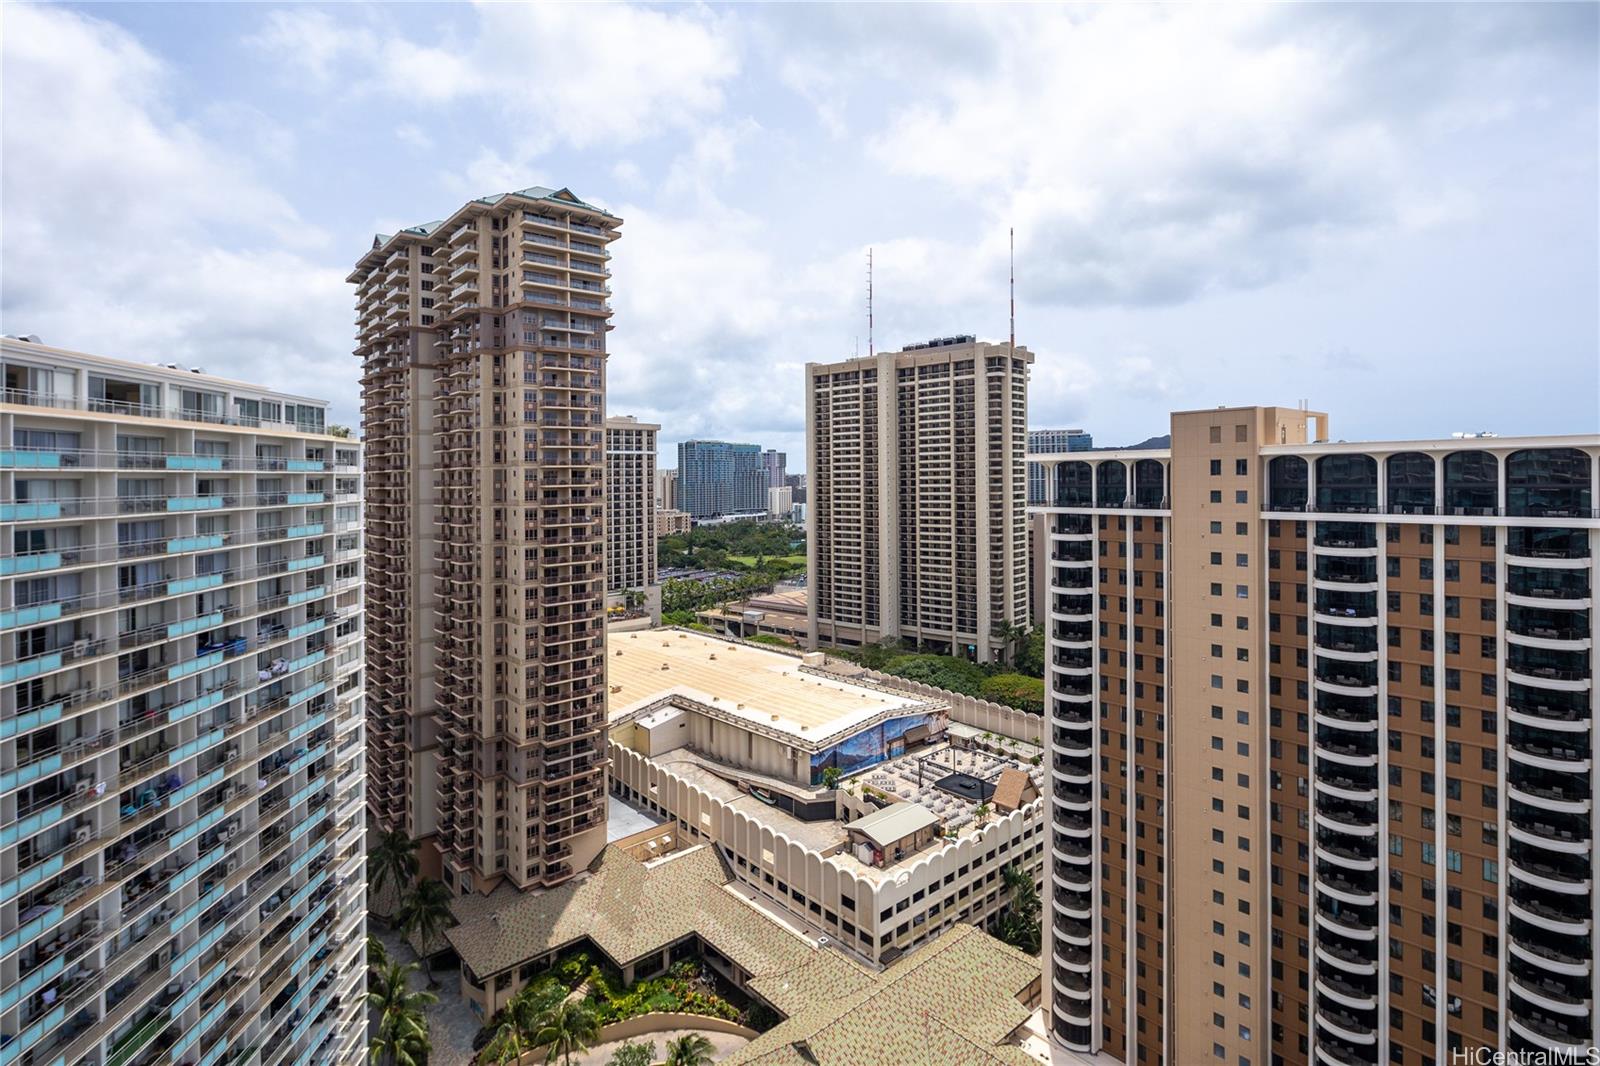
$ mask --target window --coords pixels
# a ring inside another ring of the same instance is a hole
[[[1219,476],[1221,473],[1221,459],[1213,459],[1209,461],[1209,474],[1212,476]]]

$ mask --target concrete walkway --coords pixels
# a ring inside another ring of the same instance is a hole
[[[431,989],[440,1001],[428,1009],[427,1017],[432,1048],[428,1061],[430,1066],[468,1066],[473,1059],[472,1042],[482,1026],[460,994],[460,973],[458,969],[435,969],[435,978],[440,984],[439,988]],[[383,943],[392,959],[406,963],[418,961],[416,954],[395,930],[386,928],[374,921],[369,927]],[[411,975],[410,985],[413,990],[428,990],[425,972],[420,968]]]
[[[688,1029],[675,1029],[633,1038],[633,1042],[655,1041],[655,1061],[660,1062],[665,1058],[667,1045],[670,1041],[694,1032],[699,1032],[710,1040],[714,1046],[713,1059],[719,1061],[748,1044],[748,1038],[734,1034]],[[605,1066],[611,1055],[627,1041],[611,1041],[594,1046],[583,1054],[572,1057],[574,1066]]]

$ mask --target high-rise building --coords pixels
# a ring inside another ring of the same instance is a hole
[[[793,506],[793,490],[786,486],[772,487],[767,490],[767,514],[769,518],[780,519],[786,519],[790,516]]]
[[[362,638],[359,442],[329,433],[325,403],[179,368],[138,364],[7,339],[0,346],[0,529],[0,931],[0,1061],[11,1063],[240,1062],[256,1066],[357,1060],[365,1050]]]
[[[1093,448],[1093,439],[1091,434],[1081,429],[1043,429],[1027,431],[1027,450],[1030,454],[1037,453],[1049,454],[1089,450]],[[1028,487],[1028,504],[1033,507],[1044,503],[1046,499],[1045,481],[1042,465],[1030,460],[1027,467]]]
[[[1002,647],[997,626],[1028,624],[1025,440],[1027,375],[1033,356],[1026,348],[980,342],[966,336],[942,339],[871,357],[807,366],[808,574],[813,644],[858,646],[897,638],[989,662]]]
[[[768,477],[767,487],[784,487],[786,483],[786,453],[767,448],[762,454],[762,461]]]
[[[663,510],[678,510],[678,478],[676,470],[668,469],[658,469],[655,474],[656,498],[656,508]]]
[[[655,476],[659,425],[643,423],[630,416],[613,416],[605,421],[606,451],[606,592],[613,597],[625,597],[632,592],[649,595],[657,584]]]
[[[460,893],[553,885],[580,871],[604,844],[604,389],[610,252],[621,220],[563,190],[536,187],[467,202],[447,219],[377,236],[348,279],[357,285],[368,478],[370,807],[374,821],[423,840],[424,869]]]
[[[768,477],[759,445],[693,439],[678,445],[678,507],[697,519],[744,514],[759,515],[765,512]]]
[[[1268,406],[1174,413],[1170,449],[1048,455],[1049,635],[1054,873],[1047,881],[1044,983],[1048,1030],[1062,1046],[1131,1062],[1448,1063],[1454,1049],[1586,1048],[1595,1043],[1593,778],[1597,500],[1598,436],[1330,443],[1325,414]]]

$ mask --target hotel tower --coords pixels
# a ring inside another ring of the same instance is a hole
[[[1327,416],[1300,409],[1253,407],[1174,413],[1170,449],[1047,454],[1048,593],[1052,854],[1047,877],[1044,1016],[1059,1048],[1145,1064],[1447,1064],[1453,1050],[1570,1051],[1595,1044],[1594,699],[1600,436],[1330,443]]]
[[[563,190],[536,187],[467,202],[447,219],[377,236],[350,276],[357,294],[366,460],[369,640],[369,808],[378,827],[399,829],[422,841],[423,871],[460,893],[555,885],[585,867],[605,842],[604,533],[604,389],[610,252],[622,221]]]
[[[173,366],[144,365],[50,348],[30,339],[0,341],[5,392],[0,397],[0,900],[0,1064],[122,1066],[174,1063],[287,1066],[356,1061],[365,1053],[365,894],[359,444],[325,423],[326,404]]]

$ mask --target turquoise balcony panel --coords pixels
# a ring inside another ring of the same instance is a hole
[[[203,695],[171,709],[168,713],[169,723],[175,723],[203,712],[224,702],[228,697],[226,691],[222,689]]]
[[[172,470],[197,470],[210,471],[223,469],[223,457],[176,455],[168,455],[166,459],[166,468]]]
[[[0,468],[39,469],[59,469],[63,460],[60,452],[25,450],[0,450]]]
[[[226,851],[224,846],[219,845],[169,879],[167,883],[167,894],[177,893],[184,885],[197,878],[207,869],[222,859]]]
[[[297,692],[292,697],[290,703],[291,707],[299,706],[326,691],[328,686],[326,682],[317,682]]]
[[[192,497],[172,497],[168,499],[166,508],[168,512],[187,512],[220,509],[224,506],[224,498],[220,496],[196,496]]]
[[[299,805],[325,785],[325,779],[319,777],[306,785],[296,792],[289,802],[291,808]]]
[[[287,633],[288,639],[296,639],[326,628],[328,624],[328,619],[322,618],[300,624],[290,628]]]
[[[43,503],[28,503],[0,504],[0,521],[23,521],[60,518],[62,509],[60,503],[41,502]]]
[[[297,959],[294,968],[296,972],[304,971],[311,961],[316,952],[326,945],[329,935],[325,932],[316,937],[308,946]],[[304,996],[309,989],[315,986],[316,981],[310,981],[302,989],[296,998]]]
[[[11,719],[0,721],[0,740],[23,734],[58,720],[63,712],[65,703],[56,703],[20,714]]]
[[[322,1026],[309,1043],[307,1049],[297,1060],[295,1066],[309,1066],[318,1052],[331,1030],[332,1024],[331,1020]]]
[[[170,1061],[184,1061],[183,1056],[200,1040],[202,1036],[226,1014],[230,1006],[226,997],[197,1021],[179,1041],[169,1051]]]
[[[288,773],[292,775],[309,766],[313,763],[327,755],[329,748],[327,744],[322,744],[312,749],[289,764]]]
[[[18,821],[0,827],[0,847],[9,846],[43,831],[63,819],[67,812],[64,804],[55,804],[47,808]]]
[[[41,656],[22,662],[0,667],[0,683],[8,683],[24,680],[42,673],[60,668],[63,664],[63,654],[58,652]]]
[[[286,535],[291,538],[311,537],[324,534],[325,526],[321,523],[312,523],[308,524],[290,526]]]
[[[219,1040],[216,1045],[199,1060],[197,1066],[215,1066],[226,1058],[232,1048],[227,1040]]]
[[[326,808],[322,808],[310,816],[291,831],[290,840],[297,840],[302,836],[310,832],[329,816]]]
[[[169,794],[167,798],[168,806],[174,808],[193,798],[222,780],[225,775],[225,767],[217,767],[194,781]]]
[[[292,896],[288,906],[291,911],[299,907],[323,884],[328,880],[328,871],[322,871]]]
[[[204,616],[169,624],[167,628],[167,638],[175,638],[195,633],[204,630],[214,628],[222,624],[223,618],[222,612],[218,611]]]
[[[314,555],[290,560],[288,564],[288,570],[292,572],[318,567],[324,565],[325,560],[323,555]]]
[[[286,469],[291,472],[323,472],[326,468],[326,464],[318,460],[287,460]]]
[[[170,1020],[178,1018],[201,999],[204,995],[227,971],[227,964],[225,960],[217,963],[198,981],[173,1003],[167,1015]]]
[[[287,602],[291,606],[325,597],[328,593],[325,586],[319,585],[300,592],[289,594]]]
[[[202,591],[222,585],[224,580],[224,575],[219,573],[168,582],[167,595],[180,595]]]
[[[223,741],[226,732],[221,728],[211,731],[181,746],[174,749],[168,753],[169,765],[173,765],[194,757]]]
[[[63,614],[62,603],[53,603],[4,612],[0,612],[0,629],[8,629],[39,624],[57,619]]]
[[[7,1011],[23,999],[41,988],[65,969],[66,957],[58,957],[33,971],[20,981],[0,991],[0,1012]]]
[[[59,568],[62,564],[62,555],[56,551],[13,557],[0,558],[0,576],[21,575]]]
[[[23,924],[19,929],[0,937],[0,956],[8,955],[42,936],[64,920],[66,910],[61,906],[56,906]]]
[[[310,848],[290,865],[289,872],[291,878],[297,875],[319,855],[326,851],[328,846],[327,841],[320,841]]]
[[[64,856],[58,855],[26,871],[15,877],[0,883],[0,903],[4,903],[61,872],[65,864]]]
[[[291,941],[301,939],[329,909],[332,901],[324,900],[308,912],[306,916],[297,922],[291,932],[290,937]]]
[[[314,492],[287,494],[287,505],[312,505],[324,503],[326,499],[325,493]]]
[[[18,1037],[0,1048],[0,1066],[6,1066],[20,1058],[44,1037],[49,1032],[64,1021],[66,1017],[66,1006],[62,1005],[47,1013],[22,1032]]]
[[[224,921],[219,923],[199,938],[192,945],[173,960],[169,969],[169,975],[176,980],[186,968],[227,935],[230,930],[229,922]],[[182,1013],[174,1010],[174,1015]]]
[[[199,918],[202,913],[224,897],[227,893],[226,884],[218,884],[203,895],[169,923],[169,932],[174,936],[188,925]]]
[[[183,538],[177,538],[169,540],[166,545],[166,552],[171,553],[176,553],[219,549],[223,547],[224,539],[221,534]]]
[[[328,654],[324,651],[318,651],[291,661],[288,665],[287,673],[293,673],[307,668],[324,660]]]
[[[217,651],[197,658],[193,660],[175,665],[168,669],[168,677],[169,681],[178,679],[221,665],[225,657],[225,652]]]
[[[169,850],[177,850],[223,821],[227,815],[226,808],[219,805],[216,809],[179,830],[170,837],[168,842]]]
[[[59,753],[9,772],[0,774],[0,792],[6,792],[30,783],[42,777],[59,771],[63,764],[63,758]]]

